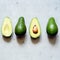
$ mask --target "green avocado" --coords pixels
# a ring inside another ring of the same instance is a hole
[[[20,17],[18,20],[18,21],[15,27],[15,33],[17,36],[24,35],[26,32],[26,27],[24,17]]]
[[[30,24],[29,31],[31,37],[34,38],[38,38],[41,34],[41,28],[37,17],[35,17],[31,20]]]
[[[9,17],[5,17],[2,27],[2,35],[5,37],[10,37],[12,34],[12,26],[11,19]]]
[[[51,36],[55,36],[58,32],[58,27],[55,21],[54,17],[50,17],[47,25],[46,30],[47,34]]]

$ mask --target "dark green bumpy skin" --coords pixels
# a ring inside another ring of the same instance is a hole
[[[52,17],[51,17],[48,22],[46,29],[47,34],[50,36],[55,36],[58,32],[58,27],[56,23],[54,18]]]
[[[26,27],[24,19],[24,17],[20,17],[18,20],[18,24],[17,22],[15,29],[15,34],[18,36],[24,35],[26,32]]]

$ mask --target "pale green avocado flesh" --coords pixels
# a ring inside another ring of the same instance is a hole
[[[35,17],[31,20],[30,24],[29,31],[31,37],[34,38],[38,38],[41,34],[41,28],[37,17]]]
[[[6,37],[10,37],[12,34],[12,26],[11,19],[9,17],[5,17],[2,27],[2,35]]]

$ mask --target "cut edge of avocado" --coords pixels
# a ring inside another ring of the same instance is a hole
[[[30,26],[29,26],[29,33],[32,38],[37,38],[40,37],[41,34],[41,27],[40,27],[40,24],[37,17],[32,18],[32,20],[31,19]],[[36,25],[37,28],[39,29],[37,30],[38,32],[33,32],[32,28],[33,29],[33,27]],[[37,24],[37,25],[36,24]]]
[[[2,28],[1,26],[2,30],[1,29],[2,32],[2,36],[7,37],[11,37],[12,35],[12,24],[11,19],[7,16],[6,18],[5,16],[3,23],[2,24]]]

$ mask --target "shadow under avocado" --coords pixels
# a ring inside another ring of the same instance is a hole
[[[49,42],[53,45],[57,44],[56,43],[57,37],[57,35],[53,36],[48,35]]]
[[[12,36],[8,37],[2,36],[3,40],[8,43],[11,42]]]
[[[22,35],[20,36],[16,36],[18,44],[24,44],[25,40],[25,36],[27,35]]]
[[[37,38],[32,38],[31,36],[31,39],[32,43],[35,44],[39,43],[40,41],[41,36]]]

